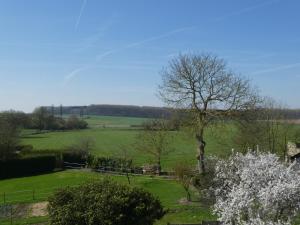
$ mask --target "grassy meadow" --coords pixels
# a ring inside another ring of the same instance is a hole
[[[152,162],[151,156],[139,151],[135,150],[134,145],[138,133],[140,128],[136,127],[148,119],[142,118],[118,117],[92,116],[85,120],[89,123],[89,129],[82,130],[50,132],[39,134],[37,134],[33,131],[28,130],[23,134],[22,143],[26,145],[32,145],[35,150],[59,150],[63,151],[66,147],[76,143],[81,137],[91,137],[95,143],[92,153],[101,156],[120,156],[120,155],[125,147],[136,165],[141,165]],[[172,132],[174,137],[170,154],[162,158],[162,163],[163,169],[171,169],[178,161],[183,160],[194,161],[196,165],[196,143],[192,135],[186,132]],[[207,147],[207,154],[223,156],[231,152],[231,137],[234,132],[234,127],[231,125],[227,125],[214,130],[208,130],[206,137]]]

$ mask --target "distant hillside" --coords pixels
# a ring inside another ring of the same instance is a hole
[[[141,106],[121,105],[91,105],[87,106],[63,106],[57,107],[51,106],[47,106],[48,112],[52,112],[56,115],[65,114],[75,114],[84,116],[89,115],[113,116],[138,117],[153,118],[167,117],[170,115],[170,111],[168,108],[160,107]]]

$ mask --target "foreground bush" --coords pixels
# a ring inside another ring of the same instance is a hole
[[[120,184],[109,179],[103,179],[105,180],[96,181],[74,188],[69,188],[63,189],[55,193],[49,200],[49,204],[48,208],[50,220],[50,224],[55,225],[138,225],[152,225],[156,220],[161,218],[164,214],[164,211],[159,200],[154,197],[149,193],[139,188],[132,188],[128,186]]]

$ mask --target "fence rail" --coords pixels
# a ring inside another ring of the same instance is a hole
[[[166,225],[221,225],[221,222],[215,221],[202,221],[201,223],[193,224],[177,224],[169,223]]]

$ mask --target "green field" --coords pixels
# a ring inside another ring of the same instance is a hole
[[[64,171],[50,174],[21,178],[4,180],[0,181],[0,196],[2,196],[1,203],[5,203],[3,197],[5,192],[5,199],[6,203],[26,203],[44,201],[57,189],[62,187],[78,185],[85,182],[95,179],[103,178],[104,175],[92,172],[72,171]],[[143,177],[137,176],[131,178],[132,182],[132,185],[144,188],[152,193],[160,199],[164,207],[171,210],[158,224],[166,224],[166,222],[198,222],[204,219],[208,220],[213,218],[208,207],[202,206],[196,203],[188,206],[184,206],[177,202],[186,196],[183,189],[176,181],[159,178]],[[114,176],[111,178],[123,183],[127,183],[125,176]],[[198,197],[194,195],[193,197],[195,201]]]
[[[136,126],[140,125],[150,119],[145,118],[129,117],[124,117],[104,116],[88,116],[88,117],[84,119],[88,122],[89,126],[90,127],[94,128],[106,126],[122,126],[126,127],[132,126]]]
[[[139,130],[134,129],[99,128],[91,128],[91,129],[63,132],[52,132],[40,134],[28,135],[22,138],[22,143],[27,145],[28,144],[33,145],[34,149],[39,150],[54,150],[58,149],[61,150],[75,143],[82,137],[92,137],[95,141],[95,146],[92,152],[93,154],[101,156],[120,156],[122,153],[122,149],[126,148],[136,165],[142,165],[147,163],[151,163],[151,156],[139,151],[135,150],[134,145]],[[189,135],[183,132],[173,132],[174,138],[171,148],[172,150],[170,154],[162,158],[162,163],[163,169],[171,169],[179,160],[187,160],[196,162],[196,142],[192,135]],[[230,144],[229,131],[225,132],[223,136],[220,130],[218,137],[211,132],[209,132],[206,138],[207,142],[207,154],[222,156],[230,153],[231,149]]]

